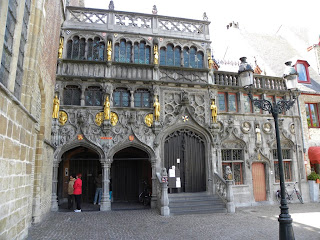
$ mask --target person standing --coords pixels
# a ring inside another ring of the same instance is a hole
[[[74,196],[73,194],[74,188],[73,189],[74,183],[76,180],[76,179],[74,175],[70,175],[69,179],[68,188],[68,209],[71,209],[73,207],[74,203]]]
[[[96,190],[94,200],[94,205],[98,203],[98,205],[100,205],[102,194],[102,175],[100,172],[99,175],[95,178]]]
[[[76,176],[76,179],[73,186],[74,189],[73,194],[74,194],[77,207],[76,208],[74,211],[75,212],[81,212],[81,203],[82,187],[82,182],[81,178],[82,176],[79,172]]]

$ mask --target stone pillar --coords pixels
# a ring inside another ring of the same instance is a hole
[[[162,216],[169,216],[170,214],[169,202],[168,193],[168,182],[166,181],[162,181],[162,179],[161,180],[161,207],[160,211]],[[161,174],[161,178],[165,178],[167,179],[167,172],[166,168],[163,168]]]
[[[56,161],[54,161],[53,166],[52,187],[52,191],[51,204],[51,211],[58,211],[59,209],[58,205],[57,192],[58,175],[58,171],[59,163]]]
[[[232,186],[233,184],[233,180],[226,180],[227,184],[227,191],[226,195],[227,199],[227,212],[230,213],[235,213],[234,197],[233,192]]]
[[[134,108],[134,91],[131,90],[130,93],[130,107],[133,108]]]
[[[103,177],[102,183],[102,187],[103,187],[101,203],[100,207],[100,211],[110,211],[111,209],[111,202],[109,197],[109,193],[110,175],[110,171],[111,165],[109,162],[105,162],[103,163],[102,164],[102,179]]]
[[[152,182],[152,189],[151,204],[151,208],[156,208],[157,204],[157,190],[156,192],[157,187],[157,183],[156,180],[157,182],[156,169],[156,163],[155,159],[151,159],[152,173],[152,178],[151,176]]]
[[[82,85],[81,90],[81,97],[80,100],[81,98],[80,103],[81,106],[85,106],[85,90],[86,86],[84,85]]]

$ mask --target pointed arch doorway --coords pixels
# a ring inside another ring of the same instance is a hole
[[[134,203],[139,202],[139,195],[143,190],[144,186],[143,183],[145,180],[151,192],[152,191],[151,186],[152,186],[151,177],[152,174],[150,158],[147,152],[144,151],[135,147],[128,147],[121,150],[114,154],[113,159],[111,167],[111,179],[112,199],[113,203],[124,203],[129,202]]]
[[[58,180],[58,199],[59,203],[64,202],[67,197],[68,199],[68,184],[70,175],[82,174],[82,196],[83,208],[86,208],[86,204],[92,204],[94,199],[95,190],[95,186],[94,179],[102,171],[98,153],[86,147],[81,146],[72,149],[64,153],[61,158],[61,162],[59,163]]]
[[[181,184],[181,192],[197,192],[206,191],[206,175],[205,168],[206,170],[205,157],[205,142],[204,138],[200,135],[188,129],[180,129],[168,135],[165,140],[164,151],[164,165],[167,170],[173,166],[178,167],[180,172]]]

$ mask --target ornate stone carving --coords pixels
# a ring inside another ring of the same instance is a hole
[[[145,117],[145,121],[144,119],[145,124],[149,127],[151,127],[153,123],[153,114],[147,114]]]
[[[267,122],[263,124],[262,128],[263,132],[267,134],[271,134],[272,132],[272,127],[271,123]]]
[[[104,112],[100,112],[96,114],[95,119],[95,123],[99,126],[102,124],[103,120]]]
[[[59,122],[61,125],[65,125],[66,121],[67,123],[68,117],[68,116],[66,112],[64,111],[59,111]]]
[[[116,126],[118,122],[119,119],[117,114],[115,112],[111,112],[110,116],[111,114],[110,121],[112,126]]]
[[[241,124],[241,131],[244,133],[249,133],[250,129],[251,129],[251,125],[250,122],[246,122],[248,121],[244,122]]]

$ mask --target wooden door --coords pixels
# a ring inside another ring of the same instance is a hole
[[[266,201],[266,186],[265,169],[265,165],[262,163],[253,163],[252,166],[253,187],[253,190],[255,201]]]
[[[164,164],[167,170],[173,166],[173,165],[179,168],[180,172],[181,184],[181,192],[195,192],[206,191],[206,184],[205,161],[205,146],[203,138],[199,135],[187,129],[181,129],[168,135],[165,141],[164,152]],[[177,159],[180,159],[180,163],[177,163]]]

